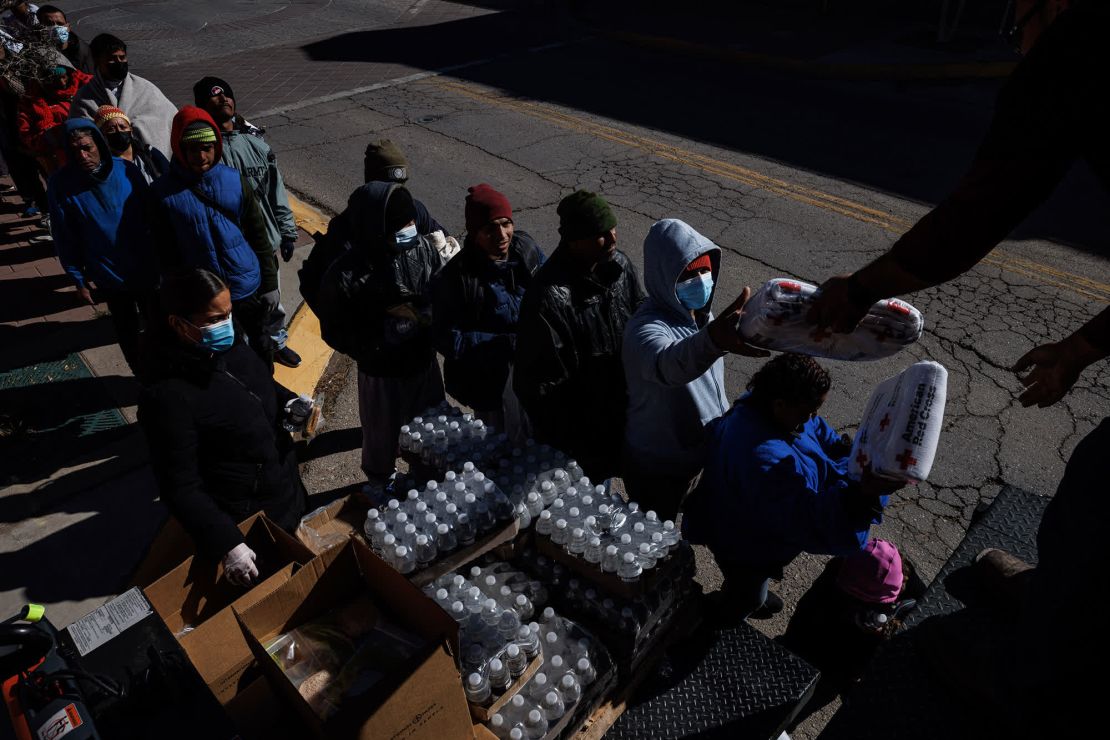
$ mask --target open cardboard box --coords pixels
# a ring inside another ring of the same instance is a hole
[[[301,542],[318,554],[339,544],[351,537],[362,539],[362,528],[369,506],[353,497],[348,496],[337,500],[313,515],[304,519],[298,528],[297,535]],[[506,526],[482,537],[469,547],[458,550],[449,556],[436,561],[430,566],[412,574],[408,577],[415,585],[422,586],[449,572],[456,570],[497,547],[514,539],[519,532],[519,523],[515,519]]]
[[[267,595],[288,579],[298,567],[312,560],[315,555],[296,539],[284,531],[263,514],[259,512],[238,525],[247,545],[256,553],[261,581],[248,591],[224,579],[222,564],[199,557],[191,557],[143,590],[147,599],[178,640],[207,685],[221,703],[225,703],[235,696],[244,675],[253,662],[253,657],[231,610],[233,605],[243,609]],[[181,633],[186,626],[192,627],[192,631]]]
[[[315,738],[410,738],[414,737],[463,738],[472,736],[471,718],[454,656],[458,653],[458,624],[413,584],[372,553],[360,539],[353,538],[310,562],[267,596],[244,610],[234,610],[245,637],[277,696],[297,711]],[[367,595],[386,620],[428,641],[426,647],[356,700],[345,701],[327,721],[321,719],[263,647],[290,630],[343,607],[362,595]]]
[[[523,673],[511,683],[509,687],[498,699],[488,706],[480,704],[469,703],[471,714],[476,721],[483,723],[508,704],[511,700],[539,670],[543,663],[544,658],[542,652],[532,659]]]

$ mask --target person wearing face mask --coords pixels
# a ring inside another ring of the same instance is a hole
[[[724,378],[724,356],[729,352],[753,357],[766,356],[768,352],[746,346],[735,329],[750,292],[748,288],[716,318],[710,310],[720,269],[721,249],[681,220],[667,219],[654,223],[644,243],[644,275],[648,297],[625,327],[622,355],[629,396],[628,420],[624,440],[625,471],[622,478],[628,495],[646,510],[655,510],[662,519],[675,519],[681,502],[698,479],[704,460],[704,425],[727,412],[729,405]]]
[[[199,556],[223,563],[227,578],[244,586],[256,582],[260,571],[255,554],[246,544],[236,524],[261,510],[280,527],[293,532],[306,508],[307,493],[300,476],[292,438],[287,429],[302,426],[311,409],[311,400],[298,396],[274,381],[269,369],[246,344],[238,328],[229,286],[218,276],[201,268],[166,277],[159,290],[160,316],[151,326],[144,359],[150,378],[138,401],[138,420],[147,438],[150,460],[162,501],[194,541]]]
[[[503,401],[513,359],[521,301],[535,273],[545,261],[545,255],[530,235],[515,228],[511,206],[507,198],[486,183],[470,187],[465,202],[466,235],[462,250],[450,260],[434,282],[434,316],[437,348],[444,358],[444,378],[447,391],[454,398],[473,409],[476,416],[497,429],[507,431]]]
[[[292,259],[298,235],[297,227],[274,152],[262,138],[245,132],[243,119],[238,115],[235,95],[230,85],[224,80],[211,76],[200,79],[193,87],[194,98],[197,106],[207,111],[221,130],[222,142],[222,162],[240,172],[252,188],[261,207],[269,240],[275,245],[284,261]],[[274,361],[288,367],[298,367],[302,358],[286,344],[288,336],[285,325],[286,313],[280,302],[280,287],[271,295],[263,298],[272,309],[265,322],[267,331],[274,344]]]
[[[141,378],[139,348],[143,314],[148,305],[156,277],[145,216],[145,202],[148,186],[136,169],[126,161],[112,157],[104,137],[92,123],[83,119],[73,119],[64,123],[67,164],[51,177],[48,189],[49,207],[57,255],[65,271],[73,281],[82,300],[91,305],[96,303],[90,289],[95,284],[97,299],[107,304],[122,352],[134,375]]]
[[[104,136],[113,155],[132,163],[140,172],[148,184],[167,172],[169,168],[169,161],[157,150],[144,143],[131,126],[130,120],[125,112],[113,106],[104,105],[99,108],[93,121]]]
[[[513,388],[532,424],[537,441],[545,442],[575,458],[591,479],[600,480],[619,474],[626,419],[627,391],[621,357],[621,342],[626,323],[645,297],[637,272],[626,256],[616,248],[616,218],[605,199],[591,192],[578,191],[564,198],[558,205],[560,244],[536,274],[522,302],[518,329]]]
[[[90,76],[67,66],[57,65],[41,71],[38,80],[29,84],[27,92],[19,102],[18,115],[18,130],[22,146],[34,155],[43,173],[48,176],[64,163],[64,152],[49,135],[68,118],[73,98],[79,87],[89,80]]]
[[[443,383],[433,344],[432,321],[432,278],[444,263],[433,241],[418,232],[413,198],[404,186],[375,180],[359,188],[350,197],[347,208],[340,216],[346,225],[350,248],[333,262],[322,277],[315,307],[324,339],[334,349],[353,358],[358,366],[359,411],[363,434],[362,469],[368,480],[365,491],[370,498],[382,495],[393,479],[398,453],[398,436],[401,425],[418,413],[444,399]]]
[[[203,268],[218,274],[228,285],[238,320],[249,344],[268,364],[272,366],[272,343],[264,327],[271,308],[263,298],[277,291],[277,264],[272,243],[267,233],[261,208],[251,187],[239,172],[221,163],[222,143],[217,126],[206,112],[193,106],[184,106],[173,122],[174,157],[168,172],[152,184],[151,231],[159,252],[160,269],[165,276],[187,268]]]
[[[748,393],[741,397],[726,414],[707,427],[705,469],[700,483],[684,508],[683,533],[691,542],[709,547],[725,578],[717,613],[722,618],[765,617],[782,610],[782,599],[768,591],[769,578],[781,578],[783,569],[800,553],[851,555],[867,546],[870,525],[879,522],[890,493],[904,485],[865,474],[858,483],[847,476],[847,462],[852,440],[839,434],[818,413],[832,385],[828,373],[811,357],[788,353],[774,357],[755,373],[747,385]]]
[[[78,90],[70,111],[70,117],[83,117],[93,120],[101,105],[111,105],[127,112],[133,128],[145,142],[162,153],[166,158],[171,158],[173,153],[170,134],[172,122],[178,110],[158,87],[149,81],[130,72],[126,44],[118,38],[109,34],[99,34],[90,43],[90,50],[95,63],[95,73],[92,79]]]
[[[41,5],[36,14],[40,23],[49,30],[52,40],[58,49],[76,69],[90,75],[95,74],[95,63],[88,45],[83,43],[75,31],[73,31],[63,11],[54,5]]]

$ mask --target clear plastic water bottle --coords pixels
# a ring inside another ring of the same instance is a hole
[[[616,572],[620,566],[620,561],[618,555],[619,551],[617,545],[608,545],[605,550],[601,562],[601,569],[605,572]]]
[[[498,626],[501,616],[501,610],[494,599],[488,598],[483,602],[481,615],[485,623],[492,626]]]
[[[450,614],[457,622],[461,623],[467,619],[468,613],[462,601],[456,600],[450,604]]]
[[[556,521],[551,534],[551,540],[554,544],[561,545],[567,544],[569,537],[568,525],[566,520],[561,518]]]
[[[468,546],[473,544],[477,535],[477,531],[475,526],[466,513],[459,513],[456,522],[456,535],[461,545]]]
[[[527,686],[531,697],[537,704],[541,703],[546,694],[553,688],[550,684],[546,673],[540,671],[535,674],[529,682]]]
[[[520,646],[527,660],[530,661],[540,654],[540,645],[539,636],[526,625],[522,625],[519,630],[515,643]]]
[[[574,528],[567,546],[568,552],[575,555],[581,555],[584,553],[587,543],[585,531],[581,528]]]
[[[582,695],[582,689],[576,677],[573,673],[569,672],[563,675],[560,681],[559,688],[559,692],[562,696],[565,706],[569,707],[579,701]]]
[[[600,538],[596,536],[592,536],[588,539],[586,547],[583,552],[583,556],[586,561],[593,564],[600,564],[603,552]]]
[[[634,582],[638,580],[642,573],[642,568],[637,559],[636,555],[631,552],[625,552],[617,572],[620,579],[625,582]]]
[[[506,740],[509,736],[510,728],[507,723],[503,714],[499,713],[494,713],[490,719],[488,725],[492,733],[501,740]]]
[[[508,669],[500,659],[495,657],[490,660],[488,666],[489,670],[488,673],[489,685],[491,690],[500,694],[505,692],[512,683]]]
[[[544,507],[550,506],[558,496],[558,491],[552,481],[546,480],[540,484],[539,493]]]
[[[437,556],[437,552],[436,545],[430,541],[427,535],[421,534],[416,536],[415,541],[415,557],[418,568],[424,568],[432,564],[435,560]],[[446,590],[444,590],[445,595],[446,597]]]
[[[537,533],[544,536],[549,536],[552,532],[554,524],[551,512],[548,510],[544,510],[537,519],[535,528]]]
[[[518,645],[514,643],[510,643],[505,649],[505,661],[512,679],[517,679],[524,673],[528,666],[528,660],[524,653]]]
[[[596,670],[588,657],[583,657],[578,660],[575,669],[576,674],[582,687],[586,687],[593,683],[597,677]]]
[[[480,705],[488,702],[491,697],[491,683],[482,673],[477,672],[470,673],[464,686],[466,695],[469,702]]]
[[[544,713],[538,709],[531,709],[524,722],[523,729],[526,738],[537,740],[544,737],[547,733],[549,725],[548,721]]]
[[[497,624],[498,632],[502,642],[512,641],[521,625],[520,619],[516,612],[506,609],[500,613]]]
[[[549,691],[544,697],[541,704],[541,708],[549,723],[557,722],[565,713],[566,709],[562,698],[558,692],[554,691]]]
[[[435,544],[437,551],[441,553],[446,553],[454,550],[457,546],[457,540],[454,534],[446,523],[437,524]]]
[[[416,568],[416,562],[415,557],[411,550],[405,545],[399,545],[395,548],[394,555],[394,561],[396,564],[396,570],[403,574],[408,574],[414,572]]]

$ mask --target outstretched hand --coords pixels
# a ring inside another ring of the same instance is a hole
[[[1042,408],[1053,405],[1067,394],[1089,362],[1086,358],[1092,354],[1092,349],[1087,341],[1078,333],[1060,342],[1038,346],[1021,357],[1013,367],[1014,372],[1020,373],[1031,368],[1030,372],[1019,379],[1025,388],[1018,399],[1026,408],[1035,405]]]
[[[751,293],[750,287],[746,286],[738,298],[711,321],[707,328],[711,339],[720,350],[731,353],[751,357],[764,357],[769,356],[770,352],[748,345],[737,329],[743,314],[743,309],[750,297]]]
[[[812,302],[807,318],[809,322],[821,327],[829,327],[836,333],[851,333],[866,315],[872,303],[861,300],[860,290],[853,275],[840,275],[828,279],[820,287]]]

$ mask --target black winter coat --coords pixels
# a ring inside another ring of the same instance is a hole
[[[612,260],[593,273],[582,273],[565,247],[561,244],[535,276],[523,302],[517,337],[514,389],[532,422],[538,439],[576,458],[590,477],[600,480],[618,474],[627,408],[627,390],[621,355],[624,326],[646,296],[636,269],[622,252],[616,251]]]
[[[387,242],[384,232],[385,208],[390,194],[398,186],[392,183],[371,182],[356,191],[350,199],[345,220],[349,227],[351,248],[337,258],[324,274],[317,299],[317,310],[324,340],[335,349],[353,358],[358,364],[360,372],[375,377],[410,377],[427,370],[435,355],[432,333],[431,277],[444,265],[440,252],[424,237],[413,247],[398,251]]]
[[[163,501],[195,541],[198,552],[217,560],[244,540],[236,524],[260,509],[285,530],[293,532],[304,512],[307,494],[299,474],[293,441],[281,425],[285,403],[296,395],[277,383],[237,330],[236,342],[227,352],[206,356],[169,338],[150,353],[151,381],[139,398],[138,417],[147,437],[151,461]]]
[[[480,410],[500,408],[502,395],[514,357],[520,301],[544,259],[543,251],[526,232],[517,230],[514,234],[506,263],[496,264],[478,248],[468,244],[448,262],[433,282],[435,340],[436,348],[444,358],[444,378],[447,391],[463,404]]]

